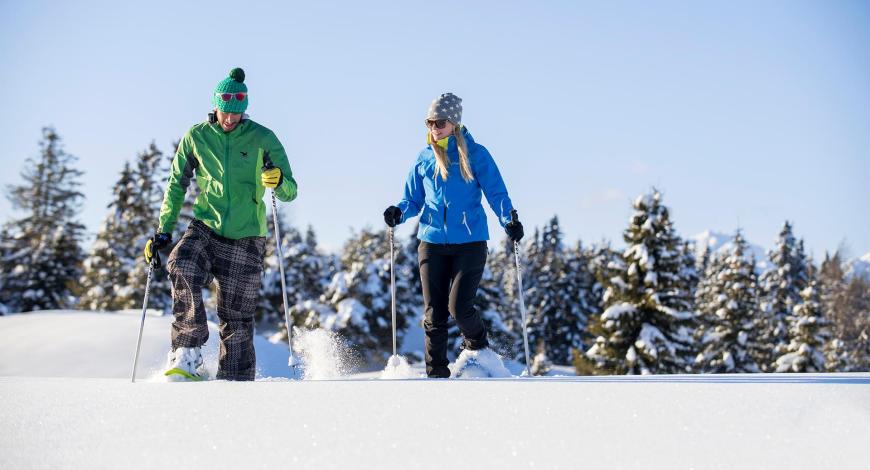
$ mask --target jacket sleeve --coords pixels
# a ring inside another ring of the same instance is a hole
[[[275,194],[278,199],[284,202],[289,202],[294,200],[297,196],[297,192],[298,188],[296,180],[294,179],[287,155],[282,145],[276,136],[270,132],[266,144],[265,150],[267,150],[272,163],[282,171],[283,181],[280,186],[276,188]]]
[[[513,209],[512,201],[509,197],[505,184],[498,168],[493,158],[485,147],[478,145],[475,153],[475,157],[478,161],[477,171],[475,175],[484,194],[492,210],[497,216],[502,228],[511,221],[511,212]]]
[[[423,206],[425,198],[423,183],[423,176],[420,169],[420,161],[419,157],[411,169],[406,181],[403,198],[396,206],[402,211],[402,222],[414,217],[420,212]]]
[[[173,160],[159,215],[158,233],[172,233],[175,227],[179,213],[184,202],[186,192],[198,163],[193,148],[191,136],[189,130],[180,143]]]

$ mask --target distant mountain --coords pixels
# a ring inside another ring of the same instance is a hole
[[[705,247],[709,246],[713,254],[730,252],[733,247],[733,235],[720,233],[709,230],[707,230],[689,238],[695,242],[695,254],[697,259],[700,259],[703,255]],[[860,276],[870,281],[870,252],[861,257],[852,259],[844,263],[845,276],[850,279],[854,276]],[[768,258],[767,249],[761,246],[747,241],[749,252],[755,256],[756,264],[756,268],[759,273],[763,273],[771,268],[771,264]]]
[[[728,253],[733,249],[733,234],[724,234],[707,230],[690,238],[695,244],[695,254],[697,259],[701,259],[704,253],[705,248],[709,246],[713,255]],[[764,247],[747,241],[748,254],[754,255],[756,264],[756,268],[759,273],[769,270],[771,265],[767,255],[767,251]]]
[[[870,281],[870,252],[860,258],[856,258],[846,262],[844,266],[846,277],[850,279],[854,276],[858,276],[862,277],[866,280]]]

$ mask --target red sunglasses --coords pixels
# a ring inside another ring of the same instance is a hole
[[[242,92],[238,92],[236,93],[216,93],[220,98],[224,102],[229,102],[234,98],[238,101],[243,101],[246,97],[248,93]]]

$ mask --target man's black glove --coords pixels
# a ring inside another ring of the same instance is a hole
[[[524,237],[523,225],[519,222],[517,212],[516,210],[511,210],[511,221],[505,225],[505,231],[509,239],[514,242],[518,242]]]
[[[402,220],[402,212],[398,207],[394,206],[389,206],[384,212],[384,219],[386,224],[390,227],[394,227],[399,224]]]
[[[171,234],[165,233],[158,233],[147,240],[144,250],[144,256],[147,264],[151,264],[153,259],[159,266],[160,262],[158,250],[170,245],[172,241]]]

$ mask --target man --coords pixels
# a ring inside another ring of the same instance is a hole
[[[272,189],[279,200],[289,202],[296,198],[297,188],[283,147],[272,131],[248,118],[244,113],[249,102],[243,69],[236,68],[215,87],[213,98],[214,109],[207,122],[194,125],[182,139],[174,158],[160,213],[158,231],[145,245],[145,261],[151,263],[158,250],[171,244],[171,237],[190,182],[194,177],[200,192],[194,205],[194,220],[169,256],[167,267],[172,286],[174,320],[171,334],[172,350],[165,375],[172,380],[201,380],[204,376],[200,349],[209,337],[201,292],[213,279],[217,281],[217,314],[220,320],[220,352],[217,378],[228,380],[253,380],[255,375],[255,353],[253,344],[254,314],[260,288],[267,231],[264,197],[266,188]]]

